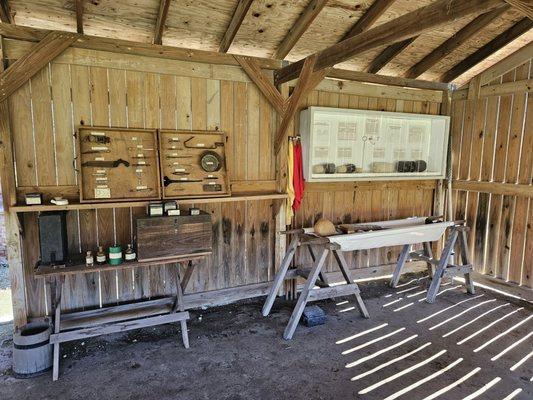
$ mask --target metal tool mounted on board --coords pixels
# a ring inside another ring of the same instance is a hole
[[[189,145],[188,143],[196,137],[194,136],[193,136],[183,142],[184,147],[189,148],[194,148],[211,149],[215,149],[219,147],[223,147],[225,143],[221,142],[215,142],[210,146],[209,147],[204,144],[206,143],[198,143],[195,145]]]
[[[171,184],[181,183],[185,183],[202,182],[202,180],[194,179],[190,179],[184,178],[177,180],[170,179],[168,176],[164,176],[164,186],[166,187],[170,185]]]
[[[130,167],[130,163],[128,161],[121,159],[116,159],[118,160],[110,161],[95,161],[97,160],[87,161],[83,163],[82,162],[82,167],[91,167],[110,168],[116,168],[121,164],[122,164],[126,167]]]

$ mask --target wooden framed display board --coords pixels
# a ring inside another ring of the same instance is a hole
[[[300,129],[303,151],[304,175],[308,182],[321,182],[351,180],[441,179],[445,177],[450,117],[444,116],[321,107],[309,107],[301,112]]]
[[[216,131],[172,131],[160,130],[159,135],[161,174],[161,182],[163,190],[163,198],[217,197],[230,195],[230,188],[225,158],[226,137],[224,133]]]
[[[157,138],[157,130],[117,128],[91,127],[79,127],[77,135],[77,167],[79,179],[80,197],[80,202],[94,202],[159,199],[161,195]]]

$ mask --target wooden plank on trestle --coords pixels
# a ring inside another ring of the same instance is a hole
[[[13,63],[10,67],[0,74],[0,102],[5,100],[51,61],[60,54],[76,40],[78,35],[66,32],[54,32],[48,34],[28,53]]]
[[[74,130],[71,106],[71,80],[70,67],[67,65],[56,64],[52,63],[50,66],[51,70],[51,77],[53,108],[53,120],[55,144],[55,155],[58,173],[57,178],[58,185],[76,185],[77,183],[74,167],[73,169],[75,143],[74,142]]]

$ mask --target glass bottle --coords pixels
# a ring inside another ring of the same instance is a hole
[[[124,259],[125,257],[125,261],[134,261],[136,257],[136,253],[134,252],[131,244],[128,244],[126,249]]]
[[[98,247],[98,251],[96,255],[96,260],[97,264],[101,265],[106,263],[106,256],[103,250],[103,248],[104,247],[100,246]]]
[[[93,255],[91,251],[87,251],[86,256],[86,266],[88,267],[92,267],[94,264],[94,259]]]

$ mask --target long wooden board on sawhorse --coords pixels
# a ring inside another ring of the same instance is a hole
[[[431,283],[428,290],[425,302],[434,303],[441,284],[442,279],[446,276],[454,276],[460,274],[464,275],[466,289],[469,294],[475,294],[474,284],[471,275],[473,267],[469,259],[469,253],[467,240],[466,236],[469,228],[463,225],[462,222],[458,222],[450,228],[448,237],[443,248],[440,259],[434,258],[430,242],[423,242],[423,250],[412,252],[409,244],[404,245],[398,259],[398,261],[390,283],[390,287],[396,287],[401,276],[402,270],[407,258],[423,261],[427,263],[431,278]],[[462,265],[455,265],[450,263],[456,243],[460,248]],[[435,266],[435,271],[433,272],[433,266]]]
[[[339,245],[332,243],[327,238],[316,238],[305,235],[303,230],[285,231],[285,233],[292,233],[293,237],[276,276],[262,310],[263,316],[267,316],[270,312],[276,297],[284,280],[303,276],[306,280],[283,335],[283,339],[290,340],[293,336],[307,302],[342,296],[354,295],[358,309],[364,318],[369,318],[369,314],[361,297],[359,288],[352,278],[346,261]],[[347,284],[330,287],[322,271],[326,258],[331,251]],[[294,268],[289,269],[297,248],[305,245],[309,250],[314,265],[309,269]],[[313,288],[316,284],[320,288]]]

